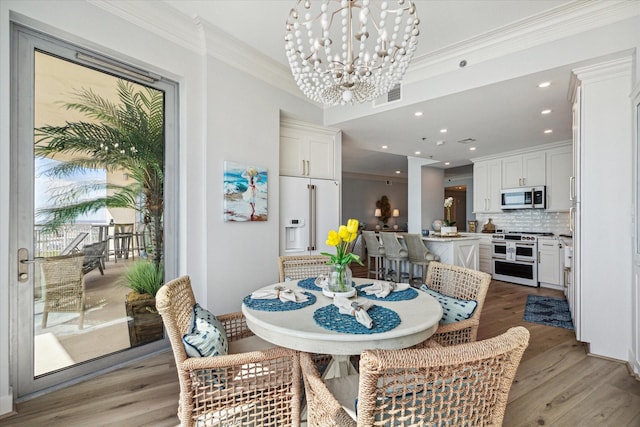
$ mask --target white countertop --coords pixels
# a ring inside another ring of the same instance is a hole
[[[473,236],[461,235],[458,237],[452,237],[448,236],[446,237],[442,237],[430,234],[429,236],[423,236],[422,239],[428,242],[445,242],[456,241],[477,240],[482,237],[477,236]]]

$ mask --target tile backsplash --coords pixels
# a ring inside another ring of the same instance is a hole
[[[515,210],[501,213],[485,214],[476,214],[476,219],[478,222],[478,230],[480,232],[490,217],[497,228],[506,231],[522,231],[551,232],[556,235],[569,233],[569,212],[549,212],[539,209],[524,209],[522,210]]]

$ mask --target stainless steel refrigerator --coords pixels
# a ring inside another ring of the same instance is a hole
[[[340,190],[338,181],[295,177],[280,176],[280,225],[279,229],[280,255],[299,255],[318,254],[323,251],[333,253],[335,249],[326,245],[327,232],[331,229],[337,230],[340,224]]]

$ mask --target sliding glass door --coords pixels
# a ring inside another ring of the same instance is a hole
[[[157,272],[160,281],[175,274],[177,255],[166,250],[175,224],[175,195],[177,138],[169,129],[176,129],[176,85],[148,73],[50,37],[16,26],[13,32],[12,98],[14,115],[12,138],[12,251],[15,255],[15,272],[12,283],[12,333],[15,337],[14,374],[19,397],[93,373],[166,346],[161,320],[154,311],[153,302],[142,307],[128,285],[137,280],[137,270]]]

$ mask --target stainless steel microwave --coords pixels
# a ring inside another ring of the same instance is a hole
[[[535,187],[525,187],[506,189],[501,189],[501,209],[505,210],[510,209],[546,209],[546,186],[537,186]]]

